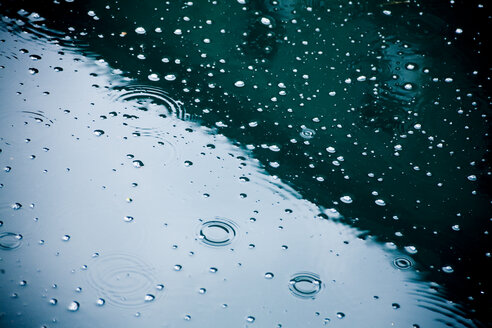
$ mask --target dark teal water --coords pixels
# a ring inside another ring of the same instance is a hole
[[[484,327],[490,324],[490,186],[490,51],[486,46],[490,28],[490,11],[486,2],[442,1],[166,1],[1,1],[0,6],[0,166],[0,325],[7,327],[105,327],[109,325],[157,327]]]

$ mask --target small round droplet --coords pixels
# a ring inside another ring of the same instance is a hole
[[[71,235],[64,235],[63,237],[62,235],[62,240],[65,241],[69,241],[71,237],[69,236]]]
[[[376,201],[375,199],[375,203],[379,206],[384,206],[386,205],[385,201],[381,199],[377,199]]]
[[[219,270],[217,268],[213,267],[212,267],[208,270],[212,273],[215,273]]]
[[[242,81],[236,81],[234,84],[236,87],[241,88],[245,86],[245,83]]]
[[[182,270],[182,266],[178,264],[174,265],[174,270],[177,271],[181,271]]]
[[[131,222],[135,219],[131,216],[124,216],[123,220],[126,222]]]
[[[11,208],[14,210],[18,210],[22,208],[22,204],[18,203],[15,203],[11,205]]]
[[[200,288],[199,291],[200,294],[205,294],[206,293],[206,289],[204,288]]]
[[[145,303],[146,302],[150,302],[154,301],[155,297],[154,295],[150,294],[146,294],[144,298]]]
[[[104,133],[104,131],[102,130],[94,130],[94,132],[93,132],[95,136],[99,136],[98,137],[103,135]]]
[[[266,17],[262,17],[261,20],[260,20],[263,25],[269,25],[271,24],[271,20],[270,19]]]
[[[103,306],[105,304],[105,300],[102,298],[100,298],[96,300],[96,305],[99,306]]]
[[[268,273],[265,273],[265,278],[268,279],[272,279],[274,278],[274,274],[270,272],[266,272]]]
[[[397,303],[393,303],[392,306],[393,309],[399,309],[400,307],[401,306]]]
[[[145,34],[146,32],[146,30],[142,27],[137,27],[135,30],[136,33],[139,34]]]
[[[416,254],[418,251],[416,247],[414,246],[406,246],[404,247],[405,251],[406,251],[410,254]]]
[[[172,81],[176,80],[176,75],[172,74],[168,74],[163,78],[166,78],[164,79],[168,81]]]
[[[346,195],[344,196],[343,196],[339,199],[344,203],[349,204],[353,202],[352,198],[350,196]]]
[[[454,269],[450,266],[449,265],[447,266],[442,267],[442,271],[446,273],[453,273],[454,271]]]
[[[477,179],[476,175],[470,175],[466,178],[470,181],[476,181]]]
[[[76,301],[72,301],[67,307],[68,311],[73,312],[79,311],[78,310],[80,306],[80,304]]]
[[[54,298],[51,298],[49,301],[50,304],[52,305],[56,305],[58,302],[58,300]]]
[[[255,321],[255,317],[251,316],[248,316],[246,319],[247,322],[249,323],[253,323]]]
[[[138,160],[135,160],[132,162],[134,167],[136,168],[140,168],[144,166],[144,163],[142,161]]]
[[[184,162],[185,167],[188,167],[193,165],[193,162],[192,162],[188,160]]]
[[[346,315],[342,312],[338,312],[336,315],[338,319],[343,319],[345,316]]]
[[[39,73],[39,70],[35,68],[29,68],[29,70],[28,70],[31,75],[35,75],[35,74]]]
[[[154,73],[150,74],[149,73],[148,78],[149,80],[155,82],[159,81],[160,79],[158,75]]]

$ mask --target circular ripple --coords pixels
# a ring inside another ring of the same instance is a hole
[[[321,291],[322,287],[322,282],[317,274],[312,273],[308,272],[301,272],[303,273],[298,273],[293,276],[289,282],[289,288],[293,295],[303,298],[314,298]]]
[[[173,99],[163,90],[156,87],[133,85],[120,88],[121,93],[116,100],[123,101],[130,101],[135,102],[140,109],[147,111],[151,104],[160,106],[164,108],[166,112],[160,113],[166,115],[173,115],[181,119],[186,119],[187,116],[181,102]]]
[[[123,307],[138,307],[146,305],[146,295],[154,291],[156,283],[152,268],[148,264],[133,256],[126,254],[108,254],[94,259],[93,263],[88,266],[87,273],[87,281],[89,285],[96,289],[107,302]]]
[[[398,257],[394,259],[393,264],[397,269],[405,270],[409,269],[413,266],[413,262],[409,259],[405,257]]]
[[[10,232],[5,232],[0,234],[0,249],[7,250],[12,250],[17,248],[21,246],[22,242],[22,235]]]
[[[218,218],[213,220],[204,222],[200,227],[198,234],[198,239],[203,243],[207,245],[219,247],[229,245],[233,241],[237,234],[238,229],[237,225],[233,222],[228,220]]]

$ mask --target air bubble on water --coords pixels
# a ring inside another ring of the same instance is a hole
[[[67,306],[67,310],[71,312],[75,312],[79,310],[80,305],[77,301],[73,301]]]
[[[340,200],[344,203],[349,204],[353,202],[352,198],[350,196],[346,195],[341,197],[340,196]]]
[[[95,130],[93,131],[94,135],[98,136],[98,137],[103,135],[104,133],[104,131],[102,130]]]
[[[155,298],[155,296],[151,294],[146,294],[144,298],[144,301],[147,302],[152,302]]]
[[[384,206],[386,205],[385,201],[381,199],[377,199],[376,201],[375,199],[375,204],[377,204],[379,206]]]
[[[173,81],[176,80],[176,75],[172,74],[168,74],[164,76],[165,80],[169,81]]]
[[[447,266],[442,267],[442,271],[446,273],[453,273],[454,271],[454,269],[450,266],[449,265]]]
[[[159,81],[160,79],[158,75],[154,73],[150,74],[149,73],[148,78],[149,80],[155,82]]]
[[[146,32],[146,30],[142,27],[137,27],[135,30],[136,33],[139,34],[145,34]]]

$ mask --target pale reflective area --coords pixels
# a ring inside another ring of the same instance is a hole
[[[423,281],[411,257],[371,240],[358,238],[360,232],[344,224],[342,215],[335,210],[323,209],[306,200],[275,176],[267,174],[252,154],[215,131],[188,120],[180,103],[160,89],[129,85],[106,65],[66,49],[62,57],[59,47],[32,41],[30,34],[19,35],[2,30],[1,69],[2,88],[1,137],[1,202],[0,297],[2,325],[8,327],[106,327],[110,325],[122,327],[241,327],[317,327],[325,325],[336,327],[436,327],[441,326],[474,327],[457,304],[449,303],[439,285]],[[34,54],[43,58],[34,64],[38,74],[30,74]],[[53,69],[62,63],[63,71]]]
[[[304,1],[238,2],[166,2],[154,16],[151,0],[137,10],[131,5],[55,1],[44,17],[28,7],[18,11],[12,2],[3,6],[0,27],[0,325],[4,327],[327,327],[482,327],[487,325],[488,281],[483,269],[491,263],[488,236],[490,197],[485,184],[489,182],[487,96],[476,78],[485,74],[467,70],[451,46],[444,62],[436,54],[444,21],[426,12],[423,16],[409,10],[394,37],[390,18],[404,11],[405,1],[364,7],[335,5],[328,9],[318,1],[306,1],[314,8],[299,5]],[[72,21],[56,11],[74,14],[81,12],[80,21]]]

